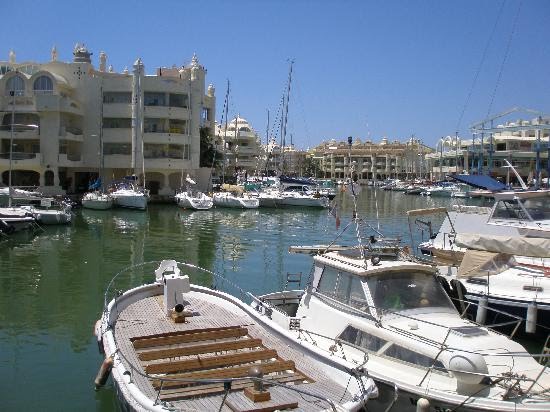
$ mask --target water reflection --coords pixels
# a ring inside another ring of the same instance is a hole
[[[93,324],[101,312],[105,288],[113,275],[129,265],[170,258],[195,264],[215,272],[255,294],[283,289],[287,273],[302,273],[303,287],[310,271],[311,259],[306,255],[288,255],[289,245],[328,244],[349,221],[353,207],[353,199],[340,193],[337,197],[342,223],[340,229],[336,230],[335,219],[325,210],[309,210],[300,208],[247,210],[213,209],[206,211],[185,211],[174,205],[151,205],[147,212],[116,209],[105,211],[77,210],[72,226],[46,227],[44,232],[34,237],[16,237],[0,244],[0,364],[3,372],[0,376],[0,387],[9,394],[8,409],[59,409],[58,388],[71,381],[71,400],[92,410],[97,401],[99,409],[113,410],[113,395],[107,391],[95,394],[90,384],[101,360],[91,333]],[[401,236],[408,243],[408,225],[405,211],[418,208],[481,203],[465,199],[428,198],[365,188],[358,199],[359,215],[369,224],[389,237]],[[138,273],[119,286],[124,288],[153,280],[151,273]],[[355,233],[352,229],[343,235],[339,243],[354,243]],[[204,285],[212,285],[212,279],[202,275],[195,280]],[[33,387],[33,398],[41,400],[39,405],[28,399],[28,387]]]

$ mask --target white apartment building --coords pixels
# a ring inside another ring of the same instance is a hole
[[[517,183],[514,175],[510,176],[510,170],[507,166],[506,161],[512,164],[523,180],[528,181],[536,177],[537,170],[537,150],[539,154],[539,172],[542,178],[548,177],[548,165],[550,126],[550,117],[540,116],[530,120],[523,120],[507,121],[491,129],[487,129],[483,136],[479,132],[472,138],[461,138],[457,136],[448,136],[440,139],[437,144],[436,151],[426,157],[432,180],[444,179],[446,175],[459,173],[480,174],[489,174],[493,177],[506,181],[511,178],[513,183]]]
[[[237,171],[245,171],[249,174],[255,174],[260,166],[261,159],[263,152],[259,136],[246,119],[243,118],[239,115],[226,123],[216,124],[216,133],[217,150],[225,156],[225,172],[226,176],[234,174]]]
[[[423,144],[421,140],[412,138],[405,142],[395,140],[391,142],[384,136],[378,144],[366,139],[364,143],[358,138],[354,139],[351,146],[345,141],[338,142],[334,139],[324,142],[310,150],[312,157],[318,162],[322,178],[341,179],[348,177],[350,172],[350,158],[360,182],[365,182],[369,180],[381,180],[389,178],[411,179],[425,177],[428,172],[425,157],[434,150]]]
[[[0,61],[0,168],[1,182],[7,186],[11,162],[12,186],[37,186],[42,193],[57,194],[86,191],[89,182],[97,176],[101,165],[104,184],[133,173],[146,183],[152,194],[171,196],[180,185],[181,176],[190,175],[206,188],[208,184],[209,168],[200,169],[200,128],[213,130],[215,114],[215,91],[213,86],[205,87],[206,70],[194,55],[190,64],[183,67],[158,68],[155,75],[146,75],[143,62],[138,58],[130,70],[126,69],[119,73],[107,66],[107,55],[100,51],[98,69],[91,62],[91,53],[81,44],[74,47],[72,62],[58,62],[57,49],[52,49],[50,62],[45,63],[25,62],[17,64],[14,52],[10,52],[9,61]]]

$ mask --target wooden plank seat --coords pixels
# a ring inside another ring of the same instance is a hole
[[[168,375],[167,378],[176,379],[215,379],[238,378],[248,376],[249,370],[252,364],[241,366],[236,366],[228,368],[221,368],[192,372]],[[295,369],[295,365],[293,361],[275,360],[276,361],[262,362],[260,365],[265,376],[272,373],[287,371],[292,371],[295,373],[300,373]],[[194,385],[197,385],[192,382],[165,381],[162,385],[163,388],[167,388]],[[158,390],[161,386],[161,379],[153,379],[152,383],[154,388]]]
[[[246,328],[239,326],[230,326],[232,327],[219,328],[197,329],[188,330],[168,333],[155,335],[143,336],[131,338],[131,340],[135,349],[150,348],[150,347],[171,345],[183,343],[195,342],[211,340],[234,337],[246,336],[249,332]]]
[[[176,388],[172,388],[165,390],[161,390],[160,399],[164,401],[173,401],[201,396],[220,394],[224,392],[225,388],[223,383],[214,383]],[[284,373],[270,377],[265,378],[282,384],[296,382],[306,381],[307,377],[299,373]],[[234,391],[242,390],[246,388],[250,388],[254,386],[254,382],[248,379],[233,382],[231,386],[231,390]],[[270,387],[269,383],[264,382],[264,387]]]
[[[170,361],[159,363],[150,364],[145,367],[145,371],[147,374],[170,373],[198,370],[210,369],[220,367],[230,366],[262,360],[272,359],[277,357],[277,350],[263,349],[259,350],[249,351],[233,354],[219,356],[201,357],[197,355],[197,358],[179,361]]]
[[[254,339],[247,338],[243,339],[197,345],[193,345],[168,349],[156,350],[140,352],[138,355],[139,359],[143,361],[148,361],[161,359],[203,354],[210,353],[216,353],[247,348],[249,349],[261,346],[263,345],[261,339]]]
[[[295,368],[295,363],[280,358],[276,350],[264,347],[262,340],[249,336],[247,328],[240,326],[228,326],[228,327],[196,329],[138,337],[131,339],[135,350],[145,372],[150,375],[160,375],[156,377],[150,376],[150,380],[154,389],[158,391],[160,399],[170,401],[219,394],[225,391],[224,383],[201,383],[194,380],[214,379],[245,378],[249,375],[250,366],[260,365],[265,378],[280,383],[307,383],[313,381]],[[233,382],[230,390],[237,391],[253,386],[253,381],[249,379]]]

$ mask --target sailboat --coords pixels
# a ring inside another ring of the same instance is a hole
[[[10,234],[14,232],[30,228],[35,223],[35,217],[26,210],[20,207],[14,207],[12,204],[14,191],[17,190],[12,187],[12,170],[13,148],[13,140],[15,112],[15,102],[13,100],[12,102],[11,130],[9,156],[9,178],[7,191],[8,203],[8,207],[0,207],[0,233],[5,234]],[[10,96],[14,97],[14,91],[10,90]]]
[[[136,98],[133,99],[132,108],[133,123],[132,132],[132,150],[131,167],[133,174],[125,176],[122,180],[112,182],[110,186],[109,191],[115,205],[119,207],[141,210],[146,210],[149,196],[149,192],[145,187],[145,163],[143,149],[144,145],[143,140],[143,120],[140,114],[140,108],[142,105],[141,80],[141,74],[144,69],[141,60],[139,57],[134,66],[134,80],[135,78],[133,93]],[[143,181],[143,185],[139,185],[139,180],[137,174],[139,171],[137,164],[137,156],[139,152],[141,155]],[[142,148],[138,151],[138,147]]]
[[[186,188],[177,193],[175,196],[176,203],[181,207],[185,209],[202,210],[207,210],[212,208],[213,204],[213,199],[202,192],[193,188],[197,184],[188,174],[185,180],[186,184]]]
[[[258,208],[260,203],[258,198],[245,193],[243,186],[225,184],[225,174],[226,150],[225,146],[227,138],[227,110],[229,94],[229,80],[227,86],[225,109],[225,126],[223,144],[223,153],[224,159],[223,164],[222,187],[222,191],[213,194],[213,204],[217,207],[221,207],[247,209],[251,209]],[[235,123],[235,136],[238,136],[238,124],[239,116],[237,115],[234,121]]]
[[[102,185],[103,165],[103,124],[100,125],[99,142],[99,157],[98,178],[88,188],[90,191],[85,194],[81,201],[83,209],[84,208],[99,210],[104,210],[112,208],[113,204],[113,200],[111,196],[105,193],[101,189]],[[102,101],[101,108],[101,123],[103,119],[103,101]],[[103,93],[101,90],[101,95],[103,100]]]

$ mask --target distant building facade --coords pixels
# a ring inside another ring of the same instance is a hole
[[[550,122],[550,117],[540,117],[529,120],[519,120],[511,122],[507,122],[487,131],[482,138],[479,133],[473,138],[462,138],[455,136],[448,136],[439,140],[435,152],[426,157],[432,180],[439,180],[450,174],[460,173],[479,174],[489,174],[504,181],[510,179],[515,183],[517,179],[507,166],[506,160],[513,166],[525,182],[536,177],[537,171],[537,150],[539,154],[539,171],[542,178],[548,177],[548,165]]]
[[[217,151],[224,154],[225,170],[226,174],[232,174],[236,171],[246,171],[247,174],[255,174],[261,166],[261,161],[263,154],[263,149],[261,145],[259,136],[247,120],[239,116],[226,123],[220,124],[217,123],[215,130]]]
[[[181,176],[189,174],[200,181],[206,179],[208,172],[200,170],[200,127],[213,130],[215,114],[215,91],[213,86],[205,87],[206,70],[194,55],[190,65],[179,68],[159,68],[155,75],[146,75],[143,62],[138,58],[130,71],[126,69],[119,74],[107,65],[107,56],[102,51],[99,55],[99,68],[95,68],[91,61],[91,53],[82,45],[76,45],[72,62],[58,62],[57,50],[52,50],[50,63],[16,63],[15,54],[10,52],[9,61],[0,62],[0,171],[2,184],[8,184],[10,145],[12,139],[12,185],[37,186],[45,193],[55,194],[85,191],[91,179],[97,176],[100,163],[104,164],[103,175],[106,183],[129,174],[135,174],[145,181],[152,194],[170,195],[180,186]]]
[[[370,180],[382,180],[390,178],[410,179],[423,178],[429,173],[425,161],[425,157],[434,150],[426,146],[419,139],[411,138],[405,142],[395,140],[390,142],[385,136],[379,144],[368,140],[363,143],[359,138],[355,138],[350,147],[347,141],[339,141],[333,140],[325,142],[310,150],[310,154],[319,167],[319,177],[334,179],[343,179],[350,176],[350,159],[359,180],[363,182]]]

